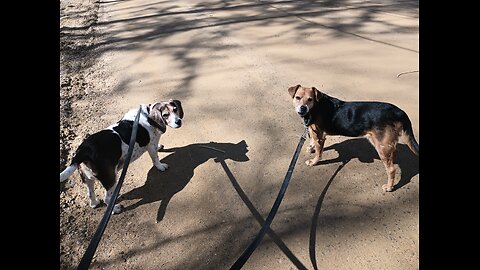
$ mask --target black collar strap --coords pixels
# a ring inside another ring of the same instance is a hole
[[[311,114],[309,112],[307,115],[302,117],[303,121],[305,126],[307,127],[311,124],[312,120]]]
[[[158,129],[162,132],[165,133],[166,131],[166,126],[162,126],[155,121],[151,118],[149,116],[150,110],[150,106],[148,105],[147,104],[146,109],[147,113],[145,113],[142,109],[142,112],[147,118],[148,123],[152,126]]]

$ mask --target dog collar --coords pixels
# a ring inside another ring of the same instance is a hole
[[[143,109],[142,112],[147,118],[147,122],[152,126],[158,129],[163,133],[167,132],[166,131],[166,126],[162,126],[158,124],[158,123],[149,117],[150,107],[147,105],[146,107],[147,113],[143,112]]]
[[[310,125],[312,120],[311,114],[309,113],[308,112],[308,116],[306,116],[302,117],[304,124],[306,127]]]

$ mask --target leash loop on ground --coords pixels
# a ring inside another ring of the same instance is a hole
[[[89,244],[76,270],[82,270],[87,269],[90,265],[98,245],[105,230],[111,215],[118,195],[124,180],[132,155],[137,133],[139,120],[142,106],[140,106],[133,124],[132,131],[126,158],[124,164],[121,174],[111,198],[110,203],[108,204],[104,215],[98,226],[96,231]]]
[[[291,161],[282,185],[275,201],[270,212],[258,234],[257,234],[255,238],[233,265],[231,266],[230,270],[236,270],[241,269],[251,255],[260,243],[262,240],[274,218],[281,202],[288,186],[291,177],[297,160],[301,149],[304,143],[308,130],[306,127],[304,132],[300,139],[294,154]]]

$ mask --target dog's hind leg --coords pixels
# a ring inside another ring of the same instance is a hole
[[[108,205],[110,204],[115,189],[117,185],[117,171],[116,169],[111,167],[105,166],[97,176],[97,177],[101,182],[105,190],[104,202]],[[113,214],[117,214],[121,212],[122,207],[120,204],[116,204],[113,208],[112,212]]]
[[[109,189],[105,191],[105,195],[104,200],[107,205],[110,204],[110,203],[112,199],[113,193],[117,185],[117,181],[115,181],[115,184]],[[121,204],[115,204],[112,211],[113,214],[117,214],[121,212],[122,207]],[[117,180],[116,177],[115,180]]]
[[[387,173],[387,184],[382,185],[382,187],[383,191],[388,192],[389,192],[393,191],[393,187],[395,178],[395,174],[396,170],[394,166],[394,162],[393,162],[395,155],[395,149],[391,149],[391,146],[390,149],[385,149],[384,152],[382,160]],[[385,147],[388,148],[390,147]]]
[[[81,164],[80,167],[80,173],[82,180],[86,187],[88,198],[89,196],[89,203],[90,207],[94,208],[97,207],[100,202],[101,201],[97,199],[94,189],[94,183],[95,179],[92,170],[83,164]]]
[[[394,166],[394,159],[396,155],[396,147],[398,140],[398,134],[393,130],[387,127],[383,132],[376,134],[370,138],[376,149],[382,161],[387,173],[387,184],[382,185],[383,191],[388,192],[393,191],[394,182],[395,178],[395,174],[396,170]]]

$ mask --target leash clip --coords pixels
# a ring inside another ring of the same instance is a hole
[[[308,132],[308,128],[309,127],[305,126],[305,130],[302,136],[301,137],[306,140],[307,138],[306,139],[307,133],[309,138],[310,138],[310,133]]]

